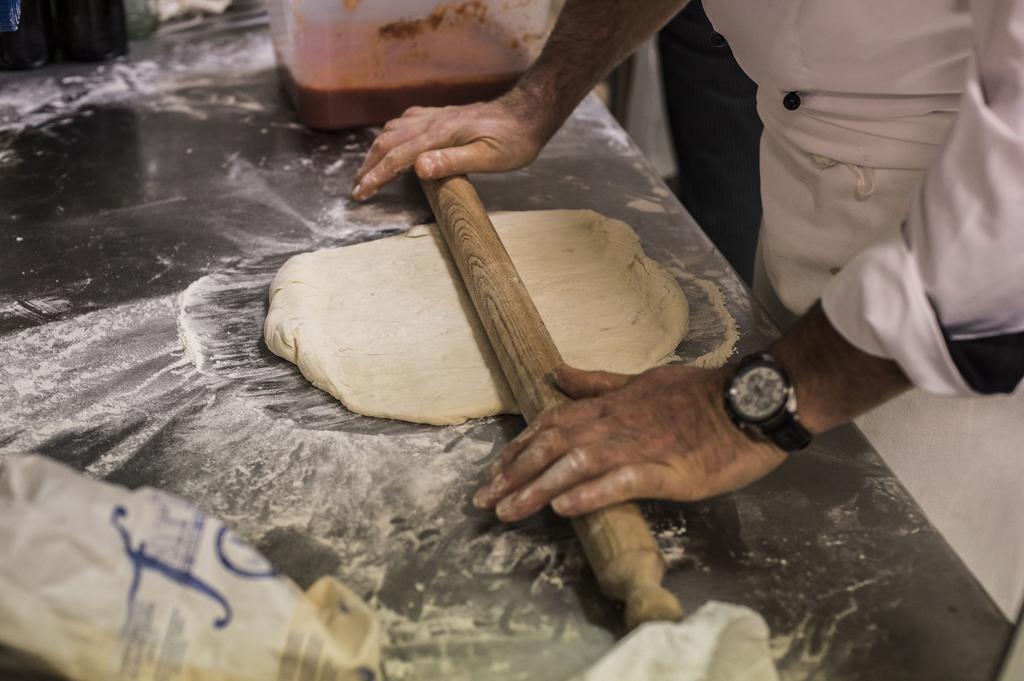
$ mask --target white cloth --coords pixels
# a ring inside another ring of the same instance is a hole
[[[769,647],[769,630],[761,615],[746,607],[711,600],[681,622],[647,622],[633,631],[595,664],[584,672],[572,677],[571,681],[779,681]]]
[[[1024,332],[1024,229],[1019,225],[1024,211],[1024,21],[1024,0],[906,0],[896,3],[886,0],[748,3],[737,0],[705,0],[705,7],[716,28],[728,38],[738,61],[759,85],[759,108],[766,127],[804,151],[855,166],[890,169],[931,169],[910,202],[908,213],[893,215],[888,238],[867,249],[821,291],[826,314],[840,333],[863,351],[896,360],[916,385],[935,394],[964,395],[973,393],[950,357],[942,330],[954,341]],[[807,271],[769,268],[769,275],[784,304],[805,296]],[[772,253],[798,253],[805,245],[780,238],[766,219],[766,262]],[[781,100],[788,91],[798,92],[802,103],[796,111],[786,111]],[[906,218],[902,233],[894,228]]]
[[[626,108],[625,127],[630,137],[641,150],[661,177],[671,177],[677,170],[665,110],[663,84],[659,56],[655,38],[651,38],[637,49],[632,66],[632,81]]]

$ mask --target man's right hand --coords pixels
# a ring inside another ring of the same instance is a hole
[[[496,100],[468,105],[437,108],[411,107],[402,116],[388,122],[373,144],[356,176],[352,196],[356,200],[366,200],[401,173],[411,168],[423,179],[438,179],[456,174],[501,172],[521,168],[532,162],[553,132],[546,123],[545,110],[519,87],[514,89]]]

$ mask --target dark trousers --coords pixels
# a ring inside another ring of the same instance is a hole
[[[740,69],[727,44],[716,35],[699,1],[694,0],[660,32],[658,41],[668,117],[679,171],[677,193],[680,200],[734,268],[748,284],[752,281],[755,253],[761,216],[758,152],[762,125],[756,111],[756,86]]]

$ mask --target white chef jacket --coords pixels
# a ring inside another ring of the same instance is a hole
[[[758,109],[768,129],[778,117],[786,117],[777,131],[792,138],[800,148],[843,162],[871,167],[929,167],[904,223],[902,233],[861,253],[826,286],[822,299],[826,314],[839,333],[868,354],[894,359],[917,387],[947,395],[1013,391],[1024,374],[1024,0],[817,0],[705,0],[704,6],[716,29],[726,36],[738,61],[759,86]],[[798,106],[791,111],[782,103],[789,92],[797,96]]]

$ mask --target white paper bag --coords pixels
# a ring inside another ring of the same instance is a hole
[[[323,577],[304,593],[217,519],[206,516],[184,500],[149,487],[132,491],[88,478],[60,464],[36,455],[6,461],[0,479],[0,642],[78,681],[371,681],[379,677],[380,626],[364,602],[336,579]]]

